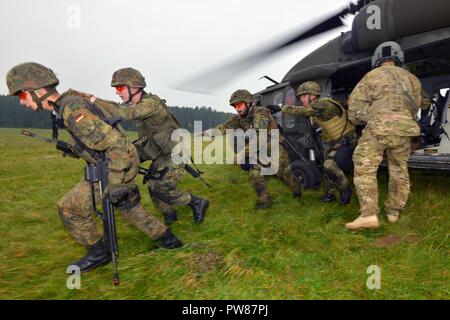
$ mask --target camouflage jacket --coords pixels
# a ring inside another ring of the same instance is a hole
[[[139,138],[153,135],[168,127],[170,131],[168,134],[171,135],[173,130],[179,128],[179,126],[167,107],[164,100],[161,99],[156,95],[149,93],[145,93],[141,101],[135,104],[120,104],[109,101],[99,101],[101,107],[112,115],[121,117],[125,120],[135,120],[138,132]]]
[[[74,140],[80,143],[84,150],[89,150],[105,152],[109,170],[109,180],[111,184],[124,184],[132,180],[136,175],[138,171],[139,159],[135,148],[128,140],[125,134],[118,129],[113,128],[101,118],[110,116],[98,107],[99,106],[89,100],[89,95],[73,90],[69,90],[63,93],[55,103],[58,107],[60,116],[62,118],[65,129],[70,133]],[[92,161],[92,158],[86,157],[81,154],[79,155],[88,161]]]
[[[293,116],[297,116],[312,117],[315,124],[321,127],[323,131],[322,139],[325,141],[334,141],[354,131],[354,128],[352,124],[348,122],[347,115],[343,107],[336,101],[327,98],[323,98],[313,102],[306,106],[290,106],[286,105],[282,106],[281,111]]]
[[[100,102],[102,108],[112,115],[121,117],[125,120],[135,120],[138,133],[138,140],[135,144],[140,154],[141,160],[154,160],[159,154],[168,155],[176,144],[171,140],[172,132],[180,127],[178,123],[169,110],[164,100],[155,95],[149,93],[144,95],[140,102],[136,104],[118,104],[113,102],[107,101]],[[146,146],[148,150],[141,149],[142,143]],[[148,140],[152,146],[150,151],[150,147],[148,144]]]
[[[328,100],[324,99],[319,100],[315,101],[306,106],[295,106],[283,105],[281,110],[286,113],[293,116],[298,116],[311,117],[316,118],[322,121],[328,121],[337,116],[342,116],[342,111],[339,107]]]
[[[275,120],[272,116],[270,110],[266,108],[253,106],[245,118],[243,118],[238,115],[233,116],[229,121],[216,127],[222,134],[226,134],[226,129],[243,129],[244,131],[250,129],[254,129],[257,131],[261,129],[265,129],[269,130],[270,135],[270,129],[275,129],[277,128]]]
[[[421,94],[422,87],[419,79],[409,72],[404,69],[395,66],[385,65],[375,69],[366,74],[353,90],[350,97],[348,114],[350,121],[357,125],[361,125],[366,124],[366,128],[376,135],[415,136],[420,135],[420,129],[412,114],[421,106],[422,95]]]
[[[270,154],[270,145],[271,129],[277,129],[277,125],[275,120],[271,114],[270,110],[266,108],[253,106],[245,118],[243,118],[238,115],[233,116],[229,121],[216,127],[223,135],[226,134],[226,129],[241,129],[245,131],[250,129],[254,129],[259,137],[259,130],[267,130],[267,135],[268,139],[267,144],[268,151]],[[245,152],[248,153],[249,149],[248,143],[245,148]],[[283,147],[280,145],[280,152],[283,152]],[[280,134],[280,142],[282,142],[282,138]]]

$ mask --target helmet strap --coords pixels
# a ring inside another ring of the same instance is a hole
[[[127,90],[129,95],[129,99],[124,103],[130,103],[135,96],[141,92],[143,92],[143,89],[139,88],[139,90],[138,90],[133,94],[131,93],[131,89],[129,85],[127,85]]]
[[[59,128],[63,128],[63,119],[62,119],[60,114],[59,113],[59,108],[57,104],[56,106],[56,103],[52,101],[49,101],[49,103],[53,108],[54,110],[51,115],[52,123],[52,138],[55,143],[58,139],[58,134],[59,136],[58,130]]]
[[[42,102],[46,100],[49,97],[55,92],[55,89],[51,89],[45,94],[41,97],[38,97],[34,90],[30,90],[29,92],[32,98],[33,102],[35,102],[37,106],[36,112],[37,111],[41,111],[43,110],[43,106]]]
[[[253,103],[246,103],[246,110],[247,108],[246,112],[247,111],[245,116],[249,115],[251,112],[253,108]]]

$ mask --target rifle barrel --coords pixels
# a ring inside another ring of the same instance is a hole
[[[54,143],[54,141],[50,139],[42,137],[29,131],[24,129],[24,130],[21,131],[21,135],[22,133],[23,135],[38,139],[45,142],[50,143]]]

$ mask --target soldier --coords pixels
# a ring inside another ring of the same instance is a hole
[[[357,139],[354,126],[348,120],[346,111],[340,103],[330,98],[325,98],[319,99],[321,93],[321,89],[318,83],[311,81],[307,81],[300,85],[297,92],[303,106],[290,106],[286,105],[282,106],[281,110],[286,113],[295,116],[312,117],[315,124],[321,127],[322,131],[322,138],[324,150],[324,162],[323,166],[326,185],[325,186],[325,195],[320,199],[324,202],[336,201],[336,188],[340,193],[340,204],[345,205],[349,203],[351,199],[352,191],[347,178],[343,171],[337,164],[335,158],[339,149],[344,146],[348,146],[352,149],[354,149]]]
[[[86,99],[87,95],[73,90],[59,94],[56,88],[59,81],[52,70],[38,63],[24,63],[14,67],[7,73],[6,80],[10,95],[19,96],[20,104],[35,111],[47,110],[53,113],[60,127],[66,128],[74,141],[69,141],[73,153],[91,163],[96,162],[89,154],[93,151],[104,152],[108,163],[109,175],[109,184],[107,188],[112,202],[122,213],[124,218],[130,222],[152,239],[159,240],[162,247],[171,249],[183,246],[180,241],[172,233],[170,229],[160,222],[141,206],[139,190],[135,184],[134,179],[138,171],[139,159],[136,150],[119,127],[112,127],[106,123],[108,115]],[[78,243],[88,248],[87,254],[77,262],[70,264],[79,266],[81,272],[86,272],[110,261],[111,257],[105,245],[102,233],[98,231],[93,212],[90,184],[83,180],[76,185],[60,199],[57,206],[59,215],[65,226]],[[95,189],[95,199],[100,200],[98,185]]]
[[[245,131],[249,129],[254,129],[257,131],[266,129],[270,135],[270,130],[277,128],[276,122],[269,109],[261,107],[256,107],[254,101],[253,96],[248,90],[237,90],[232,94],[229,102],[236,110],[238,115],[234,116],[227,122],[215,128],[219,130],[223,136],[227,129],[242,129]],[[249,181],[257,193],[258,199],[256,206],[257,209],[262,209],[269,208],[272,204],[272,200],[267,189],[266,179],[261,173],[262,166],[259,163],[250,165],[249,176]],[[294,174],[291,169],[289,155],[280,143],[279,150],[279,169],[276,176],[282,180],[293,192],[294,197],[301,197],[301,181]],[[248,144],[245,152],[248,153]],[[208,130],[205,134],[208,134]]]
[[[354,173],[354,182],[360,205],[360,216],[353,222],[346,224],[346,229],[379,228],[378,212],[379,214],[378,199],[377,176],[378,168],[386,151],[389,170],[389,192],[384,208],[390,223],[395,223],[399,218],[399,214],[406,204],[410,190],[410,184],[407,164],[410,154],[412,137],[420,136],[420,129],[415,119],[422,99],[421,92],[421,84],[418,78],[401,67],[404,62],[404,55],[399,44],[392,42],[386,42],[377,47],[372,58],[372,64],[373,70],[364,76],[354,89],[349,100],[349,119],[356,125],[366,125],[353,156],[355,168]]]
[[[145,79],[139,71],[132,68],[122,68],[113,73],[111,86],[116,88],[116,92],[125,104],[105,103],[98,101],[106,111],[115,116],[119,116],[126,120],[135,120],[138,132],[138,140],[134,142],[141,162],[151,160],[150,177],[147,181],[149,194],[159,211],[163,214],[166,225],[170,225],[177,220],[177,214],[173,207],[175,205],[188,205],[193,211],[194,222],[198,224],[203,221],[209,204],[207,200],[176,188],[185,173],[184,164],[174,164],[171,158],[171,152],[175,144],[171,139],[172,132],[181,127],[166,106],[165,101],[153,94],[144,92],[146,85]]]

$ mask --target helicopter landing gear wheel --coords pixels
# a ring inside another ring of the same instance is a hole
[[[291,164],[291,168],[294,174],[300,178],[302,182],[302,187],[305,189],[319,189],[321,182],[321,174],[314,162],[310,162],[306,163],[304,160],[296,159]]]

